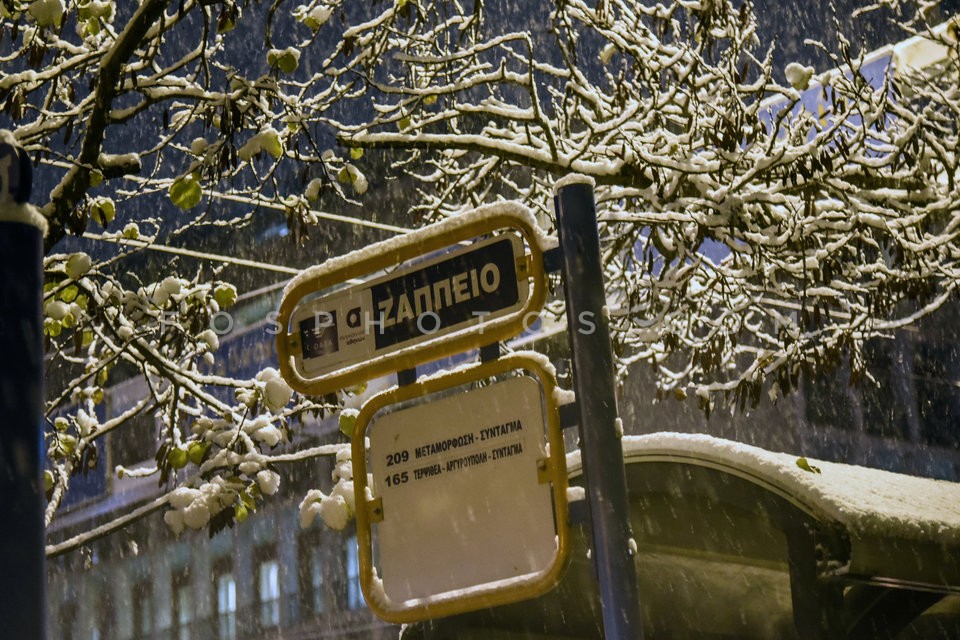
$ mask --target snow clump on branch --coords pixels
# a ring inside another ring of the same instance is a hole
[[[40,27],[54,27],[60,24],[63,18],[66,8],[63,0],[36,0],[28,6],[28,12],[36,21]]]
[[[310,527],[318,515],[327,527],[337,530],[341,530],[345,528],[354,514],[356,509],[351,454],[350,448],[344,448],[337,453],[335,467],[332,474],[335,484],[329,495],[315,489],[308,492],[300,504],[300,523],[302,528]]]
[[[239,148],[237,152],[240,159],[245,162],[250,161],[254,157],[263,151],[265,151],[275,158],[279,158],[283,153],[283,146],[279,132],[271,126],[267,126],[258,133],[252,137],[243,145]]]
[[[293,395],[293,390],[282,378],[277,370],[271,367],[268,367],[260,372],[256,378],[262,390],[264,404],[269,411],[277,413],[281,410],[289,403]]]
[[[806,90],[809,86],[814,73],[813,67],[809,66],[805,66],[796,62],[792,62],[787,64],[784,71],[786,79],[791,86],[798,90]]]
[[[198,530],[207,525],[213,515],[217,514],[233,502],[233,498],[224,492],[224,482],[222,478],[216,477],[210,482],[202,484],[199,489],[184,487],[177,488],[169,495],[168,502],[173,509],[167,511],[164,515],[164,520],[175,534],[181,533],[185,527]]]

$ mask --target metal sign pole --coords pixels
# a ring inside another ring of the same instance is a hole
[[[613,360],[608,324],[603,311],[606,302],[601,262],[596,212],[592,185],[573,182],[558,189],[556,206],[569,333],[572,349],[576,396],[580,414],[580,446],[593,534],[593,551],[600,589],[605,637],[620,640],[643,640],[636,571],[630,548],[629,510],[621,436],[616,424],[617,414]]]
[[[0,429],[0,493],[3,513],[0,519],[0,628],[4,638],[45,639],[45,588],[43,507],[44,501],[41,471],[43,355],[41,310],[42,290],[42,232],[37,226],[12,220],[18,216],[4,216],[0,217],[0,372],[0,409],[4,417]],[[30,165],[23,150],[4,141],[0,146],[0,213],[14,213],[22,207],[29,193]]]

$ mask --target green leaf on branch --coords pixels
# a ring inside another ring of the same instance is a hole
[[[350,437],[353,435],[356,423],[356,415],[352,413],[341,413],[339,417],[339,429],[345,436]]]
[[[249,514],[249,510],[244,504],[240,503],[236,503],[234,506],[234,518],[237,523],[241,523],[246,520]]]
[[[69,303],[75,301],[79,293],[78,287],[74,284],[70,284],[63,289],[59,294],[58,297],[61,301]]]
[[[275,158],[279,158],[283,153],[283,146],[278,132],[271,128],[269,128],[260,134],[262,148]]]
[[[235,7],[229,7],[221,12],[217,22],[216,28],[217,34],[222,34],[230,32],[236,27],[237,21],[237,12]]]
[[[187,451],[179,447],[173,447],[168,451],[167,458],[168,462],[173,469],[181,469],[186,466],[188,459],[188,455]]]
[[[796,462],[797,466],[802,469],[809,472],[818,474],[821,473],[821,469],[817,467],[810,464],[808,460],[804,457],[799,457]]]
[[[280,69],[283,73],[291,73],[298,68],[300,52],[291,46],[284,50],[271,49],[267,54],[267,59],[268,63],[271,67]]]
[[[221,284],[216,287],[214,291],[214,298],[221,310],[231,307],[237,301],[237,290],[233,285],[227,284]]]
[[[169,192],[169,197],[172,203],[178,207],[185,210],[195,207],[200,202],[202,195],[201,187],[197,179],[191,174],[176,179],[171,186]]]
[[[187,456],[190,462],[199,466],[205,460],[210,449],[210,444],[208,443],[194,441],[189,444],[187,448]]]
[[[91,206],[90,216],[101,226],[105,227],[115,219],[116,211],[115,205],[113,201],[107,198],[97,198]]]

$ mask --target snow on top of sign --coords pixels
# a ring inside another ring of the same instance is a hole
[[[757,447],[700,434],[658,433],[623,437],[624,456],[627,461],[651,454],[685,455],[721,463],[764,479],[810,508],[838,521],[853,534],[920,540],[933,538],[946,542],[960,542],[960,483],[911,476],[859,466],[803,458],[791,454],[771,452]],[[568,455],[568,468],[580,468],[579,451]]]
[[[586,499],[586,492],[584,487],[578,486],[568,486],[566,490],[566,496],[569,503],[581,501]]]
[[[546,371],[555,378],[556,376],[556,370],[548,356],[539,352],[531,350],[518,350],[513,352],[513,355],[517,356],[521,356],[529,360],[535,361]]]
[[[48,227],[46,219],[36,208],[28,203],[21,204],[9,203],[0,203],[0,222],[11,222],[25,224],[34,226],[40,229],[45,237]]]
[[[345,394],[343,405],[344,409],[343,413],[352,412],[354,418],[361,407],[373,396],[394,386],[393,376],[388,375],[368,380],[361,389],[357,393],[349,394]]]
[[[538,226],[535,218],[529,209],[519,203],[511,201],[504,201],[481,206],[471,211],[387,240],[360,248],[344,255],[332,258],[318,265],[306,269],[287,283],[283,291],[284,298],[296,287],[303,283],[328,275],[344,268],[349,265],[398,248],[419,242],[421,239],[456,230],[477,220],[496,215],[506,215],[514,218],[534,230],[537,242],[541,250],[546,250],[557,243]]]
[[[554,194],[557,194],[564,187],[574,184],[586,184],[591,187],[595,187],[595,181],[593,177],[577,173],[573,173],[564,176],[558,180],[554,185]]]
[[[394,375],[386,375],[368,381],[361,393],[345,396],[343,413],[358,414],[360,409],[375,395],[392,390],[397,387]],[[441,368],[424,375],[418,375],[417,382],[421,383],[446,377],[452,374],[467,368],[474,368],[478,366],[476,362],[462,361],[449,368]],[[556,370],[548,356],[536,351],[519,349],[512,352],[511,356],[523,357],[529,360],[533,360],[552,376],[556,378]],[[555,387],[553,399],[558,405],[575,401],[576,397],[574,392],[565,390]]]
[[[574,403],[576,400],[576,393],[571,390],[563,389],[559,387],[555,387],[553,390],[553,397],[557,406],[561,406]]]

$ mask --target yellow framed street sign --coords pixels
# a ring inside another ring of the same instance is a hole
[[[530,326],[543,306],[547,294],[542,254],[550,241],[544,237],[531,214],[524,206],[511,202],[485,206],[457,217],[331,260],[294,278],[286,287],[278,315],[277,348],[281,375],[298,392],[320,395],[358,384],[370,379],[516,336]],[[336,290],[337,285],[367,277],[360,283]]]
[[[370,609],[389,622],[412,622],[519,601],[544,593],[556,585],[566,561],[569,544],[567,512],[565,455],[555,396],[556,381],[548,360],[536,353],[515,354],[383,392],[365,403],[358,416],[352,440],[361,587]],[[433,395],[433,400],[412,404],[413,400]]]

